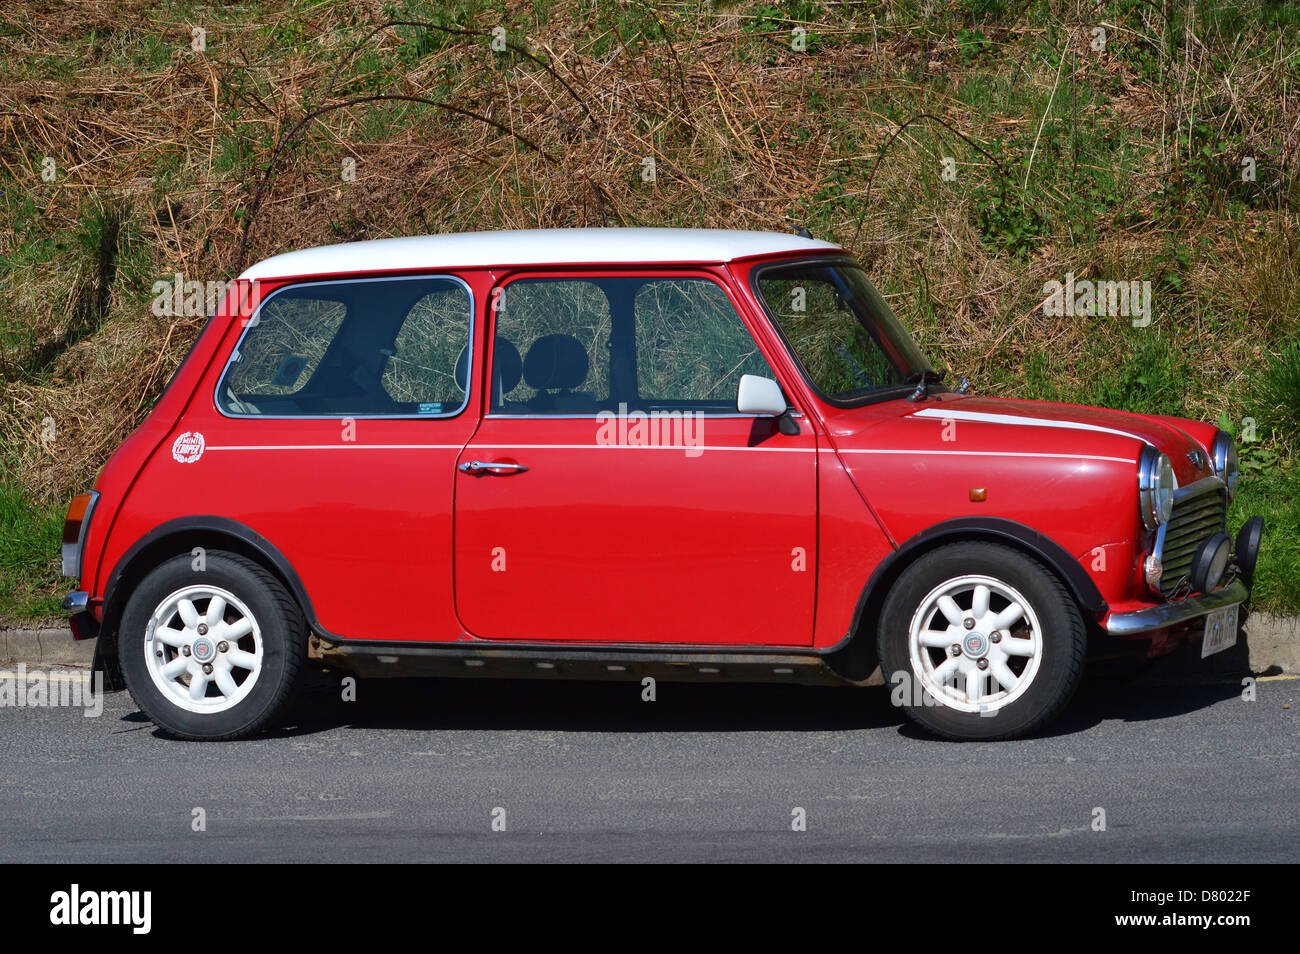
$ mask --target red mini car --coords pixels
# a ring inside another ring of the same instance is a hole
[[[864,684],[879,665],[897,701],[920,724],[951,739],[1003,739],[1039,729],[1060,712],[1077,686],[1091,635],[1144,638],[1154,654],[1196,637],[1209,653],[1233,644],[1257,555],[1263,520],[1253,517],[1231,541],[1225,511],[1239,477],[1232,438],[1208,424],[1076,406],[978,397],[945,386],[856,262],[835,244],[791,235],[703,230],[584,229],[460,234],[344,244],[274,256],[240,275],[144,424],[114,453],[91,492],[74,499],[65,529],[64,568],[83,588],[64,600],[78,637],[99,636],[100,663],[166,733],[199,740],[245,737],[282,717],[309,662],[357,674]]]

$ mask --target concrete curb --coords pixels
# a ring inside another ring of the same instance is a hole
[[[25,663],[29,666],[53,667],[58,666],[89,667],[92,663],[96,640],[76,641],[68,627],[55,628],[0,630],[0,661],[7,665]]]
[[[15,665],[21,662],[31,666],[73,666],[88,667],[92,664],[95,640],[75,641],[69,628],[56,628],[0,630],[0,665]],[[1263,672],[1277,666],[1283,673],[1300,674],[1300,617],[1280,617],[1261,612],[1250,614],[1244,624],[1252,672]]]
[[[1244,623],[1250,655],[1250,665],[1253,672],[1262,672],[1273,666],[1280,667],[1284,673],[1295,674],[1300,672],[1300,617],[1281,617],[1262,612],[1256,612],[1249,615]]]

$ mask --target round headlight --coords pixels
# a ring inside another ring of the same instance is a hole
[[[1171,462],[1167,455],[1148,445],[1143,450],[1139,460],[1139,507],[1144,524],[1149,529],[1155,529],[1168,520],[1172,513],[1174,492],[1177,486]]]
[[[1231,435],[1221,430],[1216,435],[1211,447],[1211,461],[1214,474],[1224,481],[1230,499],[1234,496],[1239,476],[1239,465],[1236,447]]]

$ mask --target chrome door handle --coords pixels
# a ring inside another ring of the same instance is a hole
[[[476,474],[485,473],[494,474],[517,473],[526,472],[529,468],[525,465],[514,463],[503,463],[485,462],[477,460],[473,460],[457,465],[460,471],[469,474]]]

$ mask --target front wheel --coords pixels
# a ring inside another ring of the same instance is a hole
[[[261,566],[235,553],[209,551],[197,569],[187,554],[160,564],[140,582],[128,601],[119,630],[119,654],[125,681],[134,701],[154,723],[169,734],[186,739],[228,740],[246,737],[273,723],[290,706],[299,683],[306,645],[306,628],[297,606],[282,584]]]
[[[879,659],[893,700],[915,722],[938,735],[957,740],[989,740],[1014,738],[1043,727],[1061,712],[1080,683],[1086,648],[1086,632],[1078,607],[1059,579],[1038,560],[1003,545],[979,542],[946,545],[916,560],[895,582],[883,606],[878,631]]]

